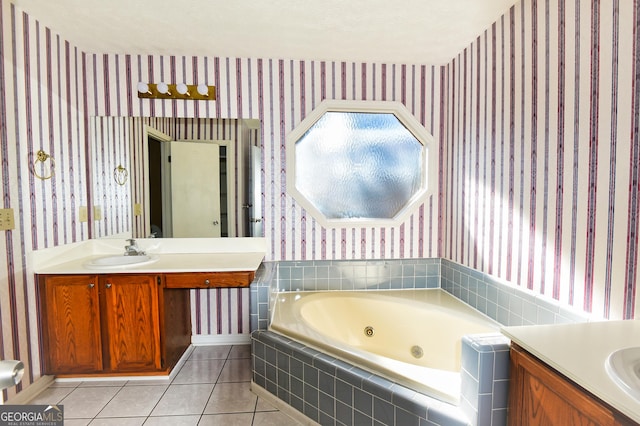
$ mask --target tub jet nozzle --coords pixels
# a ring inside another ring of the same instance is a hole
[[[368,326],[364,328],[364,334],[369,337],[372,337],[375,333],[374,327]]]
[[[418,345],[414,345],[410,350],[413,357],[416,358],[420,358],[422,357],[424,353],[423,349],[419,346]]]

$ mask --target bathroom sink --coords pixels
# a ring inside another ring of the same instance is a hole
[[[613,351],[607,359],[605,366],[607,373],[614,382],[628,394],[640,402],[640,347],[629,347]]]
[[[105,269],[129,266],[134,266],[154,262],[158,258],[147,255],[127,256],[121,255],[113,255],[109,256],[106,256],[93,259],[85,263],[85,266],[89,268]]]

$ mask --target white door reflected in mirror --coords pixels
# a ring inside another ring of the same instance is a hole
[[[172,236],[181,238],[198,237],[213,238],[221,236],[220,187],[220,176],[219,145],[211,143],[187,142],[171,142],[171,176]]]

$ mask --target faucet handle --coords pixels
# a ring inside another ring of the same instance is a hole
[[[125,246],[125,256],[136,255],[143,255],[146,253],[140,249],[137,245],[135,239],[131,238],[126,240],[130,244]]]

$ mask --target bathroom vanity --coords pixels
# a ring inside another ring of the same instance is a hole
[[[191,331],[188,292],[165,289],[163,274],[101,274],[97,275],[39,275],[40,312],[45,373],[57,375],[86,374],[111,374],[168,372],[189,345]]]
[[[191,328],[190,289],[224,287],[249,287],[264,256],[261,244],[254,239],[231,242],[226,237],[223,246],[208,245],[203,241],[180,243],[177,238],[167,241],[145,241],[142,245],[151,255],[151,260],[135,264],[100,264],[96,259],[119,259],[124,240],[91,242],[54,256],[44,256],[34,262],[38,288],[40,334],[43,357],[42,364],[44,373],[64,377],[93,376],[168,375],[191,343]]]
[[[610,354],[620,349],[640,342],[636,336],[640,336],[640,321],[610,321],[555,325],[507,327],[501,331],[511,339],[508,425],[571,424],[590,425],[635,425],[640,423],[640,403],[620,388],[607,374],[605,365]]]

